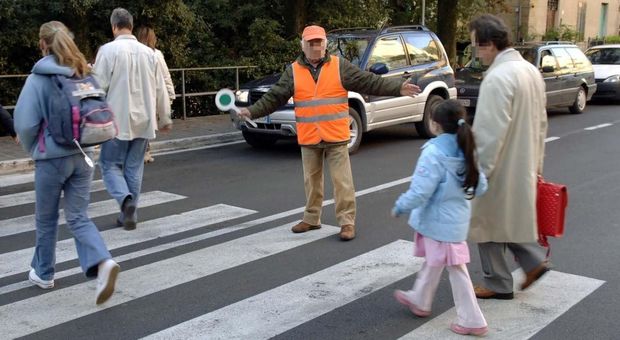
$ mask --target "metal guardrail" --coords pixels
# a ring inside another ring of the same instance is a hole
[[[235,69],[235,89],[239,91],[239,69],[246,69],[255,68],[258,66],[223,66],[219,67],[209,67],[187,68],[181,68],[169,69],[170,72],[181,72],[181,93],[182,103],[183,119],[186,120],[186,97],[193,97],[209,95],[215,95],[218,91],[212,91],[189,93],[185,93],[185,77],[186,71],[224,70],[229,69]]]
[[[183,117],[184,121],[187,117],[186,112],[186,98],[190,97],[194,97],[211,95],[215,95],[218,91],[212,91],[188,93],[185,92],[185,79],[186,71],[198,71],[221,70],[235,70],[235,89],[238,90],[239,88],[239,70],[246,69],[255,68],[258,66],[221,66],[219,67],[208,67],[186,68],[179,68],[169,69],[170,72],[181,72],[181,92]],[[26,78],[29,74],[19,74],[15,75],[0,75],[0,79],[15,78]],[[7,109],[14,109],[14,105],[9,106],[3,106]]]

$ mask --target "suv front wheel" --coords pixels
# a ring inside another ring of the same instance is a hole
[[[424,138],[430,138],[435,137],[431,130],[431,117],[432,113],[435,109],[445,98],[435,94],[431,94],[428,98],[424,108],[423,120],[420,122],[416,122],[415,125],[418,135]]]
[[[359,113],[355,109],[350,107],[349,110],[349,120],[350,136],[350,140],[347,146],[349,154],[353,154],[358,150],[361,143],[363,132],[363,128],[361,119]]]

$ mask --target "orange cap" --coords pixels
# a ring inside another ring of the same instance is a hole
[[[326,35],[325,31],[322,27],[315,25],[311,25],[313,26],[308,26],[303,30],[302,37],[303,41],[307,41],[315,39],[322,39],[326,40]]]

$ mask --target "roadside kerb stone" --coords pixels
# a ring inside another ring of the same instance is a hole
[[[181,150],[223,143],[238,141],[243,139],[241,132],[228,132],[230,133],[213,134],[193,137],[156,141],[151,142],[151,151],[154,156],[161,152],[165,152]],[[16,172],[29,171],[34,170],[34,161],[29,158],[21,158],[12,160],[0,161],[0,175],[11,174]],[[98,159],[99,153],[98,147],[95,151],[94,159]]]

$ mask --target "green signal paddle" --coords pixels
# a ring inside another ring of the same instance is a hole
[[[229,89],[222,89],[217,92],[215,99],[215,102],[218,109],[225,112],[229,112],[233,121],[238,121],[239,117],[238,113],[241,111],[236,107],[235,102],[235,97],[233,91]],[[243,117],[246,122],[255,128],[257,128],[257,124],[247,117]]]

